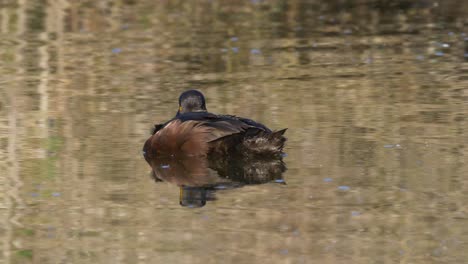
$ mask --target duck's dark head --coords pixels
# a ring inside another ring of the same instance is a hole
[[[189,90],[182,93],[179,98],[179,107],[178,114],[186,113],[191,112],[206,112],[207,110],[206,108],[204,95],[200,92],[196,90]]]

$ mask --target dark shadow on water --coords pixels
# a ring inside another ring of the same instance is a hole
[[[179,159],[174,158],[156,159],[152,161],[153,172],[152,175],[156,182],[162,181],[171,183],[180,187],[180,205],[186,207],[194,208],[203,207],[207,201],[212,201],[216,199],[215,192],[225,190],[233,189],[242,187],[246,185],[261,184],[272,182],[285,184],[282,174],[286,171],[286,167],[281,158],[271,159],[253,159],[240,156],[218,157],[195,157]]]

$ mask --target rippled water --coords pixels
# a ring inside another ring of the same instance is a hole
[[[468,258],[468,178],[467,148],[468,80],[468,6],[466,1],[288,1],[132,1],[48,1],[10,0],[0,4],[0,222],[0,263],[464,263]],[[177,111],[177,95],[190,87],[205,92],[209,111],[249,117],[264,123],[274,129],[288,128],[285,163],[287,170],[279,178],[287,184],[275,182],[216,190],[204,207],[190,209],[179,205],[180,187],[169,182],[155,182],[149,175],[150,169],[141,155],[141,149],[153,124],[167,120]]]

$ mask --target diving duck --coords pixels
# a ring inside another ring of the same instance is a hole
[[[152,135],[145,143],[143,150],[144,156],[147,162],[151,165],[151,160],[155,158],[168,157],[188,157],[238,154],[240,153],[245,156],[272,158],[273,157],[281,157],[284,144],[287,139],[283,136],[286,129],[276,131],[272,131],[264,125],[253,120],[232,115],[220,115],[211,113],[207,111],[204,94],[196,90],[189,90],[182,93],[179,98],[179,108],[174,118],[162,124],[155,125]]]

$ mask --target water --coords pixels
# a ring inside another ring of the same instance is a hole
[[[327,1],[247,1],[240,3],[229,1],[48,1],[11,0],[0,5],[0,219],[1,263],[390,263],[465,263],[467,258],[468,214],[467,116],[468,110],[467,1]],[[180,205],[180,187],[167,182],[155,182],[149,175],[150,169],[141,155],[141,149],[153,124],[169,119],[177,111],[177,95],[188,88],[200,89],[207,97],[207,107],[211,112],[234,114],[259,120],[275,130],[288,127],[285,163],[287,170],[276,181],[257,185],[233,186],[207,191],[208,202],[202,208],[187,208]]]

